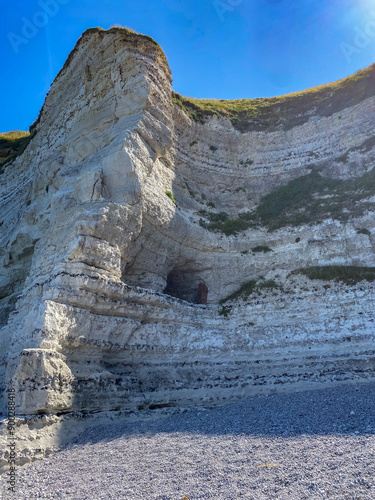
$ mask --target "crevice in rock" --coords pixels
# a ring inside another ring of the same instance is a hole
[[[165,408],[177,407],[178,406],[177,403],[161,403],[157,404],[152,404],[148,405],[148,408],[149,410],[153,410]],[[141,404],[138,408],[139,410],[146,409],[147,409],[147,406],[144,407],[143,408]]]

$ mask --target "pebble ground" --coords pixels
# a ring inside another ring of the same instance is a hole
[[[222,407],[207,409],[197,408],[178,412],[164,419],[128,424],[104,426],[89,430],[67,448],[44,460],[17,471],[17,494],[8,494],[6,487],[6,474],[0,475],[0,498],[35,499],[119,500],[193,500],[204,499],[227,500],[233,499],[276,500],[328,499],[375,500],[375,384],[367,383],[288,394],[254,397]]]

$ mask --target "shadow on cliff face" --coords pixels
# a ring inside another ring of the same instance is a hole
[[[9,245],[8,248],[4,248],[0,249],[0,258],[2,269],[0,276],[0,327],[6,325],[10,314],[14,310],[17,299],[23,289],[24,283],[30,271],[35,244],[37,240],[32,238],[29,234],[20,232]]]
[[[101,426],[83,433],[77,441],[81,444],[86,443],[95,443],[105,440],[110,441],[128,435],[153,435],[161,433],[182,433],[220,435],[248,435],[289,437],[304,435],[371,435],[375,433],[375,383],[365,383],[289,394],[278,394],[249,398],[226,406],[213,408],[196,408],[178,412],[166,418],[152,420],[128,424]]]

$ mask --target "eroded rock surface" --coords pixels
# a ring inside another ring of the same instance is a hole
[[[240,132],[227,117],[207,116],[195,122],[172,98],[170,70],[161,48],[149,38],[119,29],[106,31],[92,30],[85,32],[52,86],[34,129],[35,134],[24,153],[7,166],[1,176],[1,277],[0,384],[2,397],[10,383],[15,387],[19,415],[53,414],[214,404],[250,395],[355,380],[368,380],[374,378],[374,282],[363,281],[349,285],[341,281],[313,280],[292,271],[311,266],[375,266],[374,214],[375,190],[371,183],[375,157],[373,68],[369,68],[368,86],[360,97],[344,105],[340,100],[340,88],[332,90],[332,101],[341,105],[321,108],[305,94],[302,120],[294,104],[295,121],[275,115],[274,126],[263,129],[253,122]],[[305,199],[318,211],[316,216],[299,206],[273,227],[256,207],[283,186],[292,186],[285,196],[293,196],[293,182],[313,175],[319,187]],[[248,280],[260,280],[247,298],[220,303]],[[355,185],[355,198],[343,194],[351,182]],[[249,227],[230,224],[242,218]],[[331,195],[336,213],[326,202]],[[213,226],[214,221],[228,222],[226,226]],[[5,412],[6,397],[0,405]]]

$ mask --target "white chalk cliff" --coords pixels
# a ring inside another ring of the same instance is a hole
[[[25,152],[6,165],[0,177],[0,305],[1,309],[0,366],[1,410],[5,414],[7,386],[15,387],[18,415],[58,414],[220,403],[249,395],[355,380],[369,380],[375,378],[374,280],[314,279],[294,271],[309,268],[350,270],[364,268],[370,277],[375,261],[375,71],[374,67],[339,83],[279,99],[254,101],[260,107],[255,115],[224,113],[199,104],[172,93],[170,68],[160,47],[150,38],[117,28],[107,31],[96,29],[85,31],[51,87]]]

